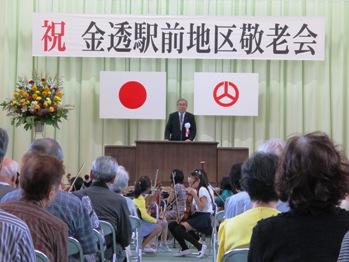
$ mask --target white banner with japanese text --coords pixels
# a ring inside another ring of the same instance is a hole
[[[273,59],[296,60],[324,60],[325,54],[325,26],[324,17],[273,17],[269,16],[263,17],[258,16],[254,17],[194,16],[138,16],[69,14],[34,13],[32,22],[33,38],[33,56],[103,57],[154,58],[226,59]]]

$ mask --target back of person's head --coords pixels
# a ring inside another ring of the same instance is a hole
[[[233,165],[230,170],[229,175],[232,185],[233,185],[234,193],[238,193],[236,192],[241,191],[241,187],[240,183],[241,177],[241,169],[242,163],[237,163]]]
[[[147,192],[151,187],[151,182],[149,178],[150,177],[145,176],[141,176],[136,182],[134,188],[134,194],[137,199],[141,194],[142,194]]]
[[[274,187],[275,178],[275,174],[277,169],[278,163],[278,158],[275,154],[271,154],[267,153],[257,152],[248,159],[242,166],[242,175],[241,184],[243,188],[249,195],[252,201],[255,201],[267,203],[278,199],[277,194]]]
[[[19,167],[18,163],[14,160],[7,158],[5,158],[2,163],[2,167],[0,170],[0,181],[9,183],[14,185],[19,171]]]
[[[115,178],[117,172],[118,166],[117,162],[113,157],[109,156],[102,156],[97,158],[97,159],[93,161],[92,166],[91,174],[93,175],[93,179],[100,182],[104,183],[108,183],[112,182]]]
[[[44,199],[48,199],[51,189],[58,190],[60,184],[64,173],[64,168],[63,163],[54,157],[46,155],[34,152],[30,153],[26,153],[22,159],[21,174],[20,185],[23,191],[23,199],[30,201],[39,201]]]
[[[117,193],[122,193],[128,185],[129,179],[129,175],[127,171],[123,166],[119,166],[117,172],[114,182],[112,186],[112,190]]]
[[[31,152],[37,152],[43,154],[52,156],[61,161],[63,161],[64,158],[63,151],[61,147],[57,141],[51,138],[40,138],[42,139],[38,139],[34,140],[30,147],[28,151]]]
[[[173,180],[175,184],[179,183],[182,184],[184,180],[184,175],[182,171],[178,169],[174,169],[171,173],[170,175],[171,185],[173,182]]]
[[[201,169],[194,169],[196,170],[192,170],[194,171],[190,173],[190,176],[196,179],[199,179],[200,182],[199,183],[198,190],[201,187],[206,187],[207,189],[209,182],[208,184],[208,179],[207,175],[205,171]]]
[[[291,209],[303,213],[308,213],[315,214],[327,211],[335,207],[348,191],[349,185],[349,165],[348,161],[336,147],[331,139],[325,133],[319,132],[315,132],[304,135],[291,137],[288,141],[280,162],[276,178],[276,188],[282,201],[288,201]]]
[[[83,178],[81,177],[73,177],[71,178],[70,179],[70,185],[73,185],[72,190],[72,191],[76,191],[80,190],[84,183]]]
[[[220,185],[220,189],[221,191],[225,190],[229,190],[232,191],[233,189],[233,188],[230,177],[226,176],[227,177],[223,177],[221,180]]]
[[[5,129],[0,128],[0,165],[3,159],[6,154],[9,140],[8,134],[7,133]]]
[[[279,157],[280,157],[285,147],[285,141],[280,139],[274,138],[268,140],[257,148],[257,152],[271,153],[276,155]]]

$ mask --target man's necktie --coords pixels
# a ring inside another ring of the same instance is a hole
[[[184,112],[180,112],[180,130],[182,130],[184,118]]]

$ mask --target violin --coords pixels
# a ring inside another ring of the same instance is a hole
[[[187,194],[186,204],[184,213],[182,217],[179,222],[184,222],[188,220],[190,215],[191,215],[191,211],[193,198],[193,195],[189,194]]]

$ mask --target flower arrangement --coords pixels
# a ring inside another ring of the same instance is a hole
[[[17,126],[24,125],[25,130],[31,129],[39,124],[51,125],[59,129],[58,123],[67,118],[69,107],[62,104],[63,91],[62,90],[62,81],[55,77],[41,78],[35,75],[34,75],[33,79],[28,81],[26,78],[20,78],[16,84],[16,88],[13,94],[12,99],[3,101],[0,105],[4,111],[5,109],[12,118],[11,124]]]

